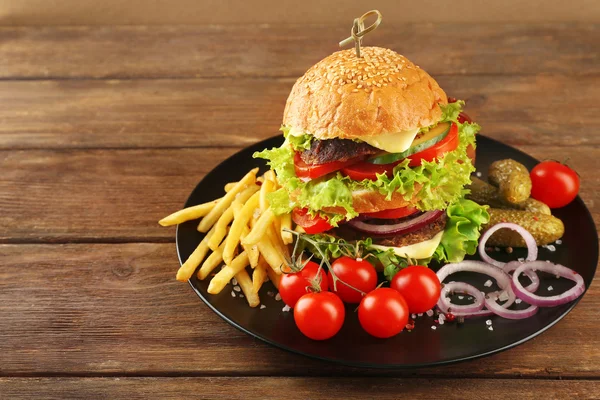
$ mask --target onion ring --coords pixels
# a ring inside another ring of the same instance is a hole
[[[491,311],[495,314],[501,317],[508,319],[522,319],[530,317],[534,315],[539,311],[539,307],[534,305],[522,310],[510,310],[506,308],[502,305],[498,304],[495,299],[489,298],[485,298],[485,305],[487,309]]]
[[[536,261],[538,254],[538,248],[535,240],[531,234],[524,228],[519,225],[512,223],[501,223],[494,225],[490,228],[481,236],[478,247],[480,257],[486,262],[502,269],[505,263],[495,260],[488,255],[485,250],[485,245],[492,234],[501,229],[507,228],[517,232],[523,237],[528,249],[527,261]]]
[[[522,300],[535,306],[544,307],[550,307],[565,304],[579,297],[585,290],[585,283],[580,274],[564,266],[543,261],[534,261],[532,262],[524,263],[514,271],[511,283],[512,288],[517,296]],[[575,282],[575,286],[560,295],[552,296],[540,296],[532,293],[525,289],[518,279],[519,275],[528,270],[539,270],[571,280]]]
[[[483,309],[485,302],[484,296],[480,290],[469,284],[464,282],[453,282],[451,283],[445,284],[441,291],[437,305],[440,310],[445,313],[450,312],[456,316],[467,316],[465,314],[469,315],[475,312],[480,311]],[[447,295],[454,293],[462,293],[475,297],[473,304],[463,305],[452,304],[447,296]]]
[[[526,290],[533,293],[539,288],[540,284],[540,280],[538,275],[532,270],[525,270],[524,275],[532,281],[525,289]],[[511,261],[503,266],[503,271],[509,274],[518,268],[522,263],[518,261]]]

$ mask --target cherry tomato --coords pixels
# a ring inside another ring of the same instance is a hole
[[[551,208],[558,208],[563,207],[570,203],[577,196],[580,186],[580,179],[576,172],[566,165],[555,161],[543,161],[534,167],[531,171],[530,175],[532,183],[531,197],[545,203]]]
[[[297,177],[304,181],[307,181],[318,178],[335,171],[339,170],[344,167],[361,161],[363,157],[355,158],[345,161],[336,161],[323,164],[319,164],[315,165],[307,164],[301,159],[300,153],[296,152],[294,159],[295,172]]]
[[[342,327],[345,317],[345,310],[344,305],[338,296],[330,292],[316,292],[306,294],[299,299],[294,310],[294,318],[297,326],[304,335],[314,340],[325,340],[334,336]]]
[[[306,233],[311,234],[315,234],[324,232],[332,229],[332,226],[328,223],[327,219],[321,217],[317,215],[313,217],[309,215],[307,209],[294,209],[292,213],[292,218],[295,223],[300,226],[304,229]]]
[[[384,219],[394,219],[401,218],[420,212],[416,207],[408,206],[407,207],[385,210],[380,211],[371,213],[366,213],[360,214],[369,218]]]
[[[390,287],[402,294],[408,306],[410,313],[422,313],[431,309],[435,306],[439,299],[441,288],[440,282],[435,272],[428,268],[423,266],[410,266],[399,271],[393,278],[391,282]]]
[[[366,295],[361,302],[358,309],[359,322],[365,331],[373,336],[380,338],[388,338],[397,334],[403,330],[408,322],[409,312],[406,302],[400,293],[393,289],[389,288],[378,288]]]
[[[329,287],[331,291],[337,294],[344,303],[360,303],[363,297],[362,293],[358,292],[355,288],[364,293],[368,293],[375,289],[377,285],[377,273],[372,264],[365,260],[344,256],[335,260],[331,266],[335,274],[339,279],[336,284],[336,290],[334,290],[333,276],[330,271],[328,274]]]
[[[292,273],[286,273],[282,275],[279,286],[279,292],[284,303],[293,308],[301,297],[309,292],[309,288],[311,287],[311,282],[317,275],[320,266],[314,262],[309,261],[300,272]],[[322,268],[319,274],[321,281],[319,285],[321,291],[328,291],[328,283],[327,276],[324,270]]]
[[[455,150],[459,146],[458,126],[454,123],[453,123],[446,137],[436,144],[418,153],[412,155],[407,158],[411,160],[409,166],[420,166],[423,160],[430,162],[437,158],[439,159],[445,153]]]

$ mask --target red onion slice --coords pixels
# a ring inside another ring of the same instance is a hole
[[[366,233],[376,236],[383,236],[387,235],[408,233],[416,230],[436,220],[440,217],[445,214],[445,211],[437,210],[426,212],[414,218],[408,219],[397,224],[383,225],[374,224],[355,219],[348,221],[348,225],[357,230]]]
[[[517,232],[523,237],[528,249],[528,255],[526,259],[528,261],[533,261],[537,260],[538,250],[536,242],[532,235],[525,229],[519,225],[512,223],[499,223],[490,228],[481,236],[478,248],[480,256],[484,261],[497,267],[502,268],[505,264],[505,263],[495,260],[488,255],[485,251],[485,244],[492,234],[501,229],[506,228]]]
[[[551,307],[567,303],[579,297],[585,290],[585,284],[583,279],[580,274],[564,266],[543,261],[526,262],[515,270],[511,282],[512,288],[517,296],[522,300],[530,304],[541,307]],[[532,293],[525,289],[518,279],[519,275],[529,270],[539,270],[574,281],[576,286],[559,295],[553,296],[540,296]]]
[[[450,312],[456,316],[466,316],[483,309],[485,301],[484,296],[480,290],[469,284],[464,282],[450,282],[452,283],[445,284],[441,291],[437,305],[440,310],[445,313]],[[453,304],[448,296],[455,293],[463,293],[474,297],[474,301],[472,304],[464,305]]]
[[[496,299],[490,298],[485,298],[485,305],[487,309],[491,311],[495,314],[501,317],[508,319],[522,319],[530,317],[536,314],[539,308],[533,305],[525,309],[521,310],[510,310],[501,305],[497,303]]]
[[[530,292],[535,292],[539,288],[540,284],[540,280],[538,275],[532,270],[525,270],[524,275],[529,278],[531,282],[525,289]],[[512,261],[503,266],[503,271],[509,274],[518,268],[522,263],[518,261]]]
[[[448,264],[438,270],[437,275],[441,283],[448,276],[454,273],[466,271],[479,273],[488,275],[496,280],[500,288],[505,290],[510,287],[510,276],[500,269],[479,261],[467,260],[457,263]]]

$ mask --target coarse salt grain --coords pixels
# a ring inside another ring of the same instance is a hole
[[[434,313],[433,310],[429,310],[426,312],[427,316],[431,317]]]
[[[439,322],[440,321],[444,321],[446,318],[445,314],[441,313],[440,313],[438,317]]]
[[[431,328],[432,330],[436,330],[438,328],[434,325],[432,325]]]
[[[238,283],[236,279],[237,278],[232,278],[232,282],[231,280],[232,285],[238,285]]]
[[[292,309],[287,305],[285,305],[282,309],[283,312],[288,312]]]
[[[488,330],[493,331],[493,329],[494,331],[493,326],[489,326],[488,329]]]
[[[549,291],[553,291],[553,287],[552,286],[548,286],[547,290]]]
[[[267,294],[268,296],[273,297],[275,295],[274,292],[270,291],[268,291]]]
[[[487,280],[484,284],[485,287],[491,287],[493,283],[491,280]]]
[[[515,298],[515,304],[519,304],[523,301],[522,300],[517,298],[516,300]]]
[[[494,247],[494,251],[499,252],[500,250],[500,248],[498,247]]]
[[[416,314],[411,314],[411,318],[414,319],[416,319],[417,315],[416,317]]]
[[[510,297],[507,291],[503,291],[498,298],[501,301],[505,301],[509,299]]]
[[[275,297],[275,300],[279,301],[281,300],[281,296],[278,292]]]
[[[260,308],[260,309],[264,309],[267,307],[265,305],[261,305]]]
[[[561,245],[562,244],[562,240],[560,239],[559,239],[554,242],[558,245]]]
[[[444,320],[443,319],[439,319],[438,321],[439,325],[444,325]]]
[[[491,326],[492,325],[492,321],[493,320],[489,319],[486,321],[486,325]]]
[[[550,244],[548,245],[541,246],[544,248],[552,252],[556,251],[556,247],[554,245]]]
[[[242,289],[238,286],[234,286],[233,288],[236,292],[240,292],[241,290]]]
[[[522,258],[518,258],[519,263],[520,262],[522,262],[526,259]]]
[[[460,295],[459,294],[458,299],[463,300],[464,298],[464,296]]]
[[[244,298],[244,295],[243,294],[239,294],[240,299],[241,298]]]
[[[477,173],[476,171],[476,176],[479,177],[483,176],[482,175],[482,173],[478,171]]]
[[[236,295],[234,291],[231,291],[231,295],[232,297],[236,297]]]
[[[419,317],[423,316],[423,313],[419,313],[417,314]]]

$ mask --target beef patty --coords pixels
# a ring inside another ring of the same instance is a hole
[[[445,213],[442,217],[415,231],[406,234],[387,237],[373,237],[373,244],[394,247],[401,247],[422,242],[430,239],[440,232],[443,231],[446,225],[447,219]],[[367,235],[356,231],[347,225],[341,225],[334,230],[334,235],[349,241],[359,240]]]
[[[301,153],[301,157],[304,162],[308,164],[318,165],[330,162],[339,161],[346,161],[354,157],[372,155],[382,151],[364,142],[356,142],[351,140],[335,138],[328,140],[320,140],[316,139],[311,143],[311,147]]]

